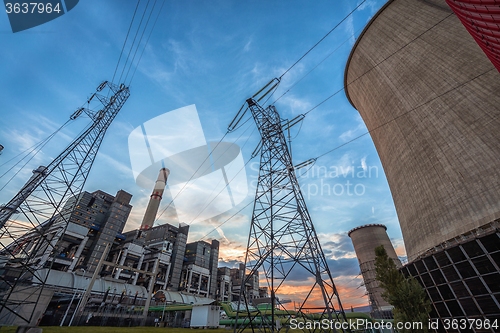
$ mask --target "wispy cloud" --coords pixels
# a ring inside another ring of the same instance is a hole
[[[250,37],[244,46],[243,49],[244,52],[249,52],[251,49],[252,44],[253,40],[253,39],[254,38]]]
[[[308,98],[299,97],[293,94],[289,93],[280,100],[280,104],[285,110],[289,112],[293,115],[297,115],[302,114],[310,110],[313,106],[311,102],[306,99]]]
[[[369,170],[368,169],[368,167],[366,161],[367,157],[365,155],[362,159],[361,157],[360,164],[361,162],[361,168],[365,171]]]
[[[367,129],[361,117],[360,117],[359,114],[355,115],[355,119],[356,125],[352,128],[347,131],[343,132],[339,137],[339,138],[342,142],[346,142],[355,138],[356,137],[360,136],[362,134],[366,133]]]
[[[103,162],[107,164],[109,166],[115,171],[119,172],[123,175],[129,177],[133,174],[130,165],[123,162],[105,153],[99,153],[98,158],[104,160]]]

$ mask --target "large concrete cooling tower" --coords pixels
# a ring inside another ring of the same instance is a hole
[[[444,0],[394,0],[387,3],[370,22],[357,41],[350,55],[345,74],[345,88],[348,99],[361,115],[369,130],[382,162],[393,197],[403,235],[409,261],[406,272],[418,277],[426,289],[434,304],[433,317],[449,318],[500,317],[500,242],[498,234],[500,217],[500,75]]]
[[[398,267],[402,266],[396,254],[392,244],[386,232],[386,226],[381,224],[369,224],[354,228],[347,233],[351,239],[357,256],[364,282],[372,309],[372,316],[376,318],[390,318],[392,306],[382,298],[383,289],[379,288],[379,284],[376,279],[375,262],[375,248],[381,245],[383,245],[389,257],[393,259]]]

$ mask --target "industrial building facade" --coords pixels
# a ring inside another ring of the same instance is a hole
[[[152,292],[163,290],[184,291],[191,294],[208,297],[216,294],[218,254],[218,241],[214,240],[211,244],[204,242],[187,243],[189,226],[181,223],[178,227],[168,224],[161,225],[142,230],[134,230],[122,233],[132,207],[129,203],[132,196],[128,193],[121,190],[114,196],[99,190],[91,193],[85,191],[77,198],[71,198],[67,204],[77,201],[75,209],[69,218],[68,227],[57,219],[47,227],[46,235],[58,250],[56,254],[51,248],[41,249],[35,259],[39,268],[48,268],[69,273],[80,270],[91,276],[94,272],[107,244],[113,244],[105,259],[120,266],[148,272],[153,270],[156,260],[158,265]],[[105,265],[99,275],[106,279],[120,281],[125,284],[147,286],[148,276],[128,269]],[[22,244],[26,247],[35,247],[39,237],[39,233],[27,234]],[[189,279],[191,287],[186,288]]]
[[[118,244],[124,237],[121,233],[132,207],[129,203],[132,196],[124,191],[120,191],[114,196],[101,191],[90,192],[84,192],[78,197],[71,197],[65,205],[71,207],[77,201],[75,208],[68,218],[61,218],[57,217],[44,223],[44,236],[51,241],[52,246],[37,247],[40,236],[39,232],[34,231],[25,235],[18,241],[10,246],[23,247],[25,252],[36,251],[33,259],[38,269],[49,267],[53,269],[70,272],[83,267],[90,274],[94,273],[97,263],[102,255],[106,243]],[[17,249],[13,249],[13,253],[17,253]]]
[[[44,222],[45,234],[53,247],[37,248],[41,234],[37,232],[28,233],[11,246],[23,247],[26,252],[35,251],[34,264],[37,268],[36,275],[46,282],[46,303],[39,305],[46,309],[41,325],[75,325],[82,324],[87,317],[92,318],[88,323],[99,325],[126,325],[125,318],[140,321],[141,315],[129,316],[134,306],[144,306],[149,293],[154,295],[152,304],[182,303],[183,301],[207,303],[215,300],[232,301],[238,296],[243,270],[224,267],[218,268],[219,243],[216,239],[210,242],[200,241],[188,243],[189,225],[181,223],[177,226],[166,224],[122,232],[132,208],[130,204],[131,194],[121,190],[114,196],[100,190],[92,192],[83,192],[77,197],[70,198],[66,204],[76,207],[66,219],[57,218]],[[2,263],[1,272],[10,280],[16,279],[23,273],[13,261]],[[89,301],[84,307],[83,316],[77,314],[77,305],[89,283],[97,275]],[[247,287],[256,298],[259,293],[259,282],[257,275]],[[5,319],[10,315],[3,310],[0,316]],[[106,244],[112,244],[109,253],[105,253]],[[98,263],[103,260],[107,263],[98,270]],[[28,297],[15,292],[13,297]]]
[[[475,319],[488,320],[500,318],[499,262],[498,247],[500,208],[500,170],[499,165],[500,148],[500,74],[444,0],[394,0],[388,2],[369,23],[355,44],[347,64],[344,84],[348,99],[359,112],[369,130],[378,152],[391,190],[402,231],[409,262],[402,270],[416,277],[426,289],[433,304],[432,317],[442,319]],[[469,331],[457,328],[447,332]]]
[[[213,240],[211,244],[203,241],[191,243],[186,246],[184,265],[182,273],[180,290],[190,293],[194,293],[206,297],[212,297],[216,296],[218,267],[218,257],[219,243],[217,240]]]
[[[152,271],[156,261],[158,261],[158,266],[152,291],[163,290],[178,290],[184,262],[184,253],[188,236],[189,226],[181,223],[178,228],[169,224],[164,224],[149,229],[145,231],[138,230],[134,230],[124,233],[125,239],[111,250],[111,261],[120,265],[146,271]],[[116,268],[109,266],[104,269],[115,279],[121,280],[126,283],[145,285],[149,277],[126,269]]]

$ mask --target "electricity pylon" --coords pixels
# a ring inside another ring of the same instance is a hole
[[[317,319],[327,319],[332,323],[346,320],[340,299],[321,247],[298,182],[290,153],[288,149],[279,114],[273,105],[263,109],[254,99],[247,99],[247,103],[261,135],[261,151],[259,175],[249,235],[245,262],[246,272],[244,272],[240,292],[239,309],[239,318],[245,317],[244,324],[234,330],[250,327],[256,329],[273,332],[279,329],[281,323],[292,316],[303,317],[302,320]],[[303,300],[295,311],[283,309],[279,310],[276,295],[280,293],[284,295],[294,291],[292,287],[286,283],[294,278],[297,282],[299,275],[303,285],[308,284],[303,291]],[[259,271],[264,275],[260,280],[265,279],[271,298],[270,306],[264,310],[250,306],[255,295],[250,294],[248,286],[252,284]],[[337,331],[333,325],[331,331]]]
[[[90,122],[81,134],[75,139],[55,158],[46,166],[39,167],[31,178],[9,202],[0,208],[0,258],[2,258],[0,280],[0,326],[14,322],[23,325],[36,325],[43,312],[37,305],[44,297],[44,287],[48,274],[43,278],[35,273],[46,261],[47,257],[57,255],[56,243],[65,230],[88,176],[106,131],[130,95],[129,88],[124,85],[117,85],[104,80],[87,101],[87,107],[77,109],[69,119],[74,120],[84,113],[90,118]],[[62,227],[60,232],[49,239],[45,233],[47,229],[58,224]],[[29,247],[24,244],[28,237],[36,237],[37,241],[34,246]]]

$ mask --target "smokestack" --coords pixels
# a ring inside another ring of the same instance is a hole
[[[140,230],[146,230],[152,227],[153,225],[166,184],[170,171],[170,170],[166,168],[162,168],[159,173],[158,178],[156,182],[145,213],[141,225]]]

